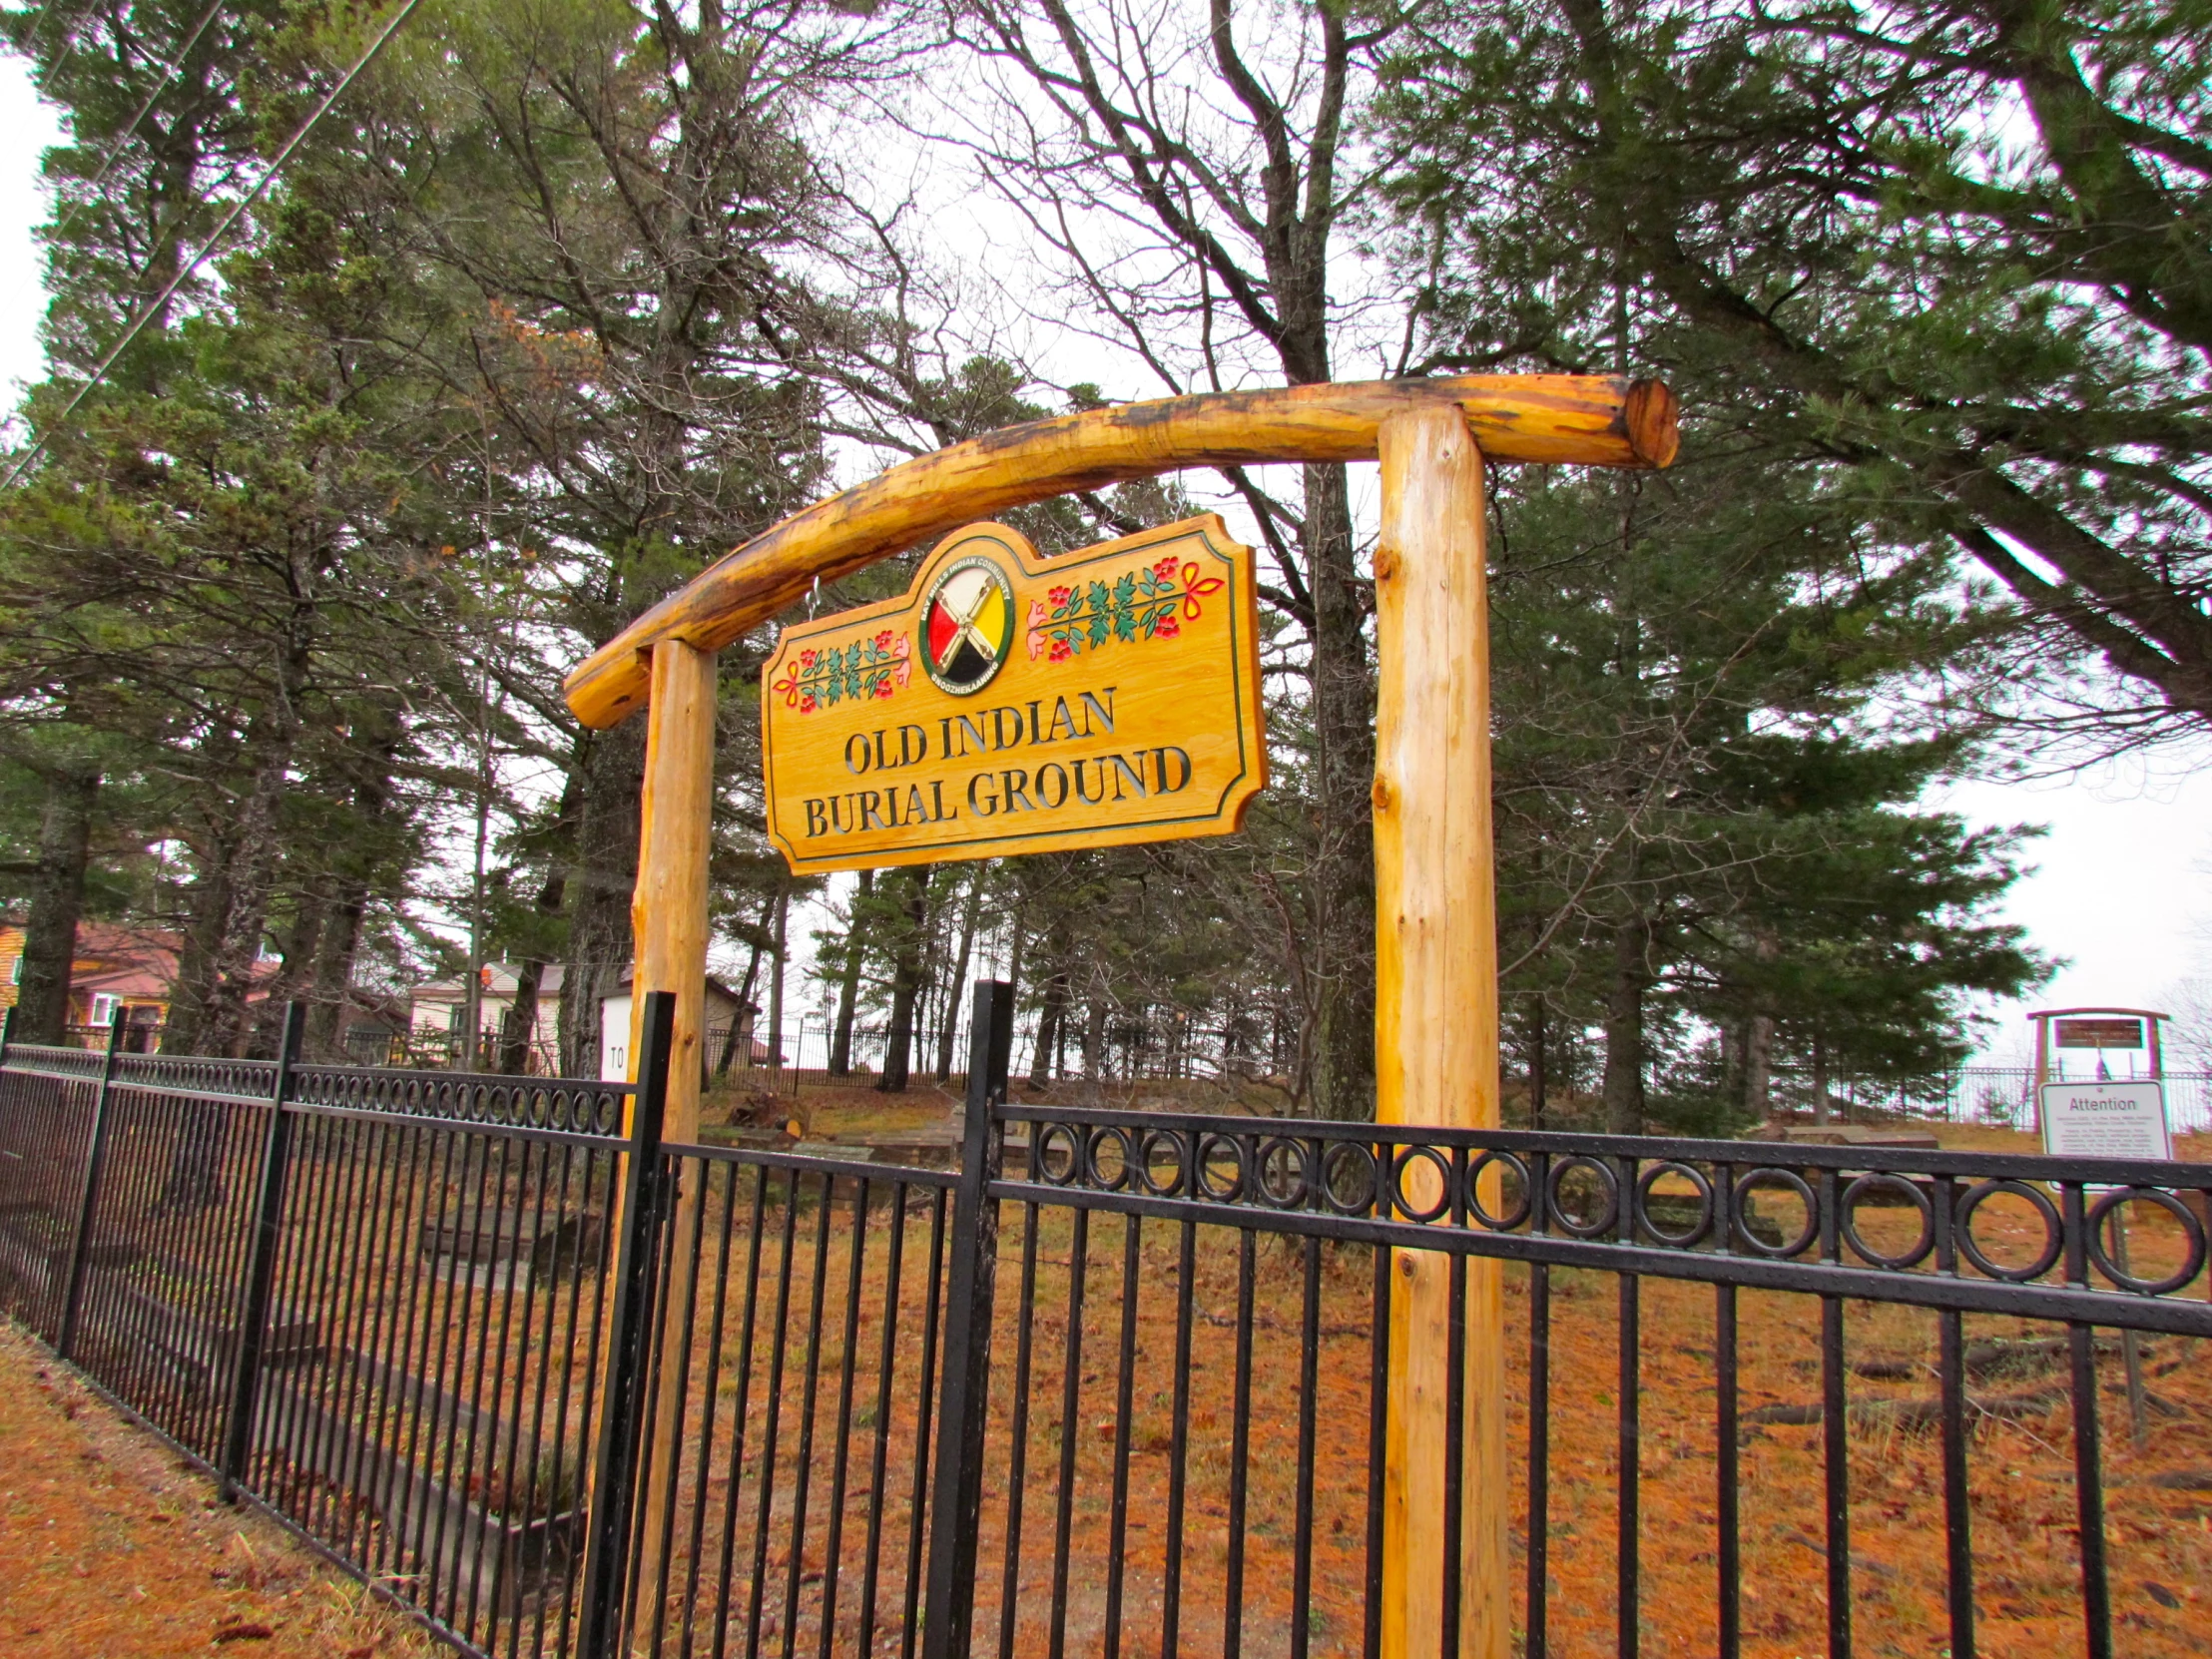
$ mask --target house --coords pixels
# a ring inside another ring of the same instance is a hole
[[[123,1044],[127,1051],[152,1052],[169,1017],[183,941],[176,933],[97,921],[79,922],[66,1025],[86,1035],[104,1034],[120,1006],[128,1022]],[[405,1010],[383,993],[356,985],[347,990],[344,1045],[348,1056],[360,1063],[385,1064],[394,1037],[403,1026]],[[12,1006],[18,998],[22,967],[23,927],[17,922],[0,919],[0,1007]],[[264,1007],[278,965],[266,957],[256,963],[246,1003],[266,1022],[276,1012]]]
[[[422,985],[413,992],[410,1017],[411,1046],[453,1057],[464,1053],[465,981],[458,977]],[[627,1075],[632,999],[629,989],[631,970],[625,968],[619,989],[602,996],[600,1078],[622,1081]],[[543,969],[530,1041],[530,1070],[543,1074],[558,1070],[557,1012],[565,976],[562,963]],[[479,1026],[482,1052],[494,1053],[519,984],[516,965],[496,962],[480,968]],[[733,1030],[750,1038],[752,1010],[728,987],[710,975],[706,987],[707,1054],[718,1059]]]
[[[133,1033],[126,1038],[127,1048],[151,1049],[153,1033],[166,1021],[182,940],[174,933],[88,920],[78,923],[66,1024],[73,1027],[106,1030],[120,1007]],[[23,927],[16,921],[0,921],[0,1008],[16,1003],[22,973]]]

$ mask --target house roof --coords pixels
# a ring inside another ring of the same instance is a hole
[[[74,994],[106,993],[128,998],[168,998],[178,973],[182,937],[174,932],[89,919],[78,922],[71,977]],[[21,924],[12,918],[0,925],[0,955],[19,956],[24,942]]]
[[[484,993],[495,998],[507,999],[515,996],[519,980],[519,968],[514,964],[502,962],[484,964]],[[456,976],[416,986],[411,994],[416,1001],[458,1002],[463,996],[463,977]],[[559,996],[565,979],[564,964],[552,963],[543,968],[538,993],[541,999]],[[742,1005],[742,1000],[734,990],[712,974],[706,980],[709,999],[722,1001],[734,1006]],[[630,989],[635,965],[624,968],[620,980],[621,991],[609,994],[624,994]]]

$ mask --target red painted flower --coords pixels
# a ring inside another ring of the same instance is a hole
[[[1071,596],[1071,589],[1065,586],[1056,586],[1048,589],[1048,599],[1055,609],[1065,607]]]
[[[890,677],[886,676],[877,682],[873,694],[878,699],[888,698],[893,694],[894,684]]]
[[[811,669],[816,663],[818,654],[815,650],[809,649],[800,652],[800,662],[802,669]]]
[[[874,643],[878,650],[886,651],[890,650],[893,637],[892,630],[887,629],[877,632]]]
[[[817,708],[817,701],[811,694],[803,697],[800,703],[800,709],[802,713],[812,712]]]
[[[1177,637],[1179,633],[1179,625],[1175,613],[1171,610],[1159,618],[1154,630],[1154,638],[1170,638]]]
[[[1049,653],[1049,661],[1056,662],[1067,660],[1072,654],[1070,643],[1065,637],[1057,637],[1052,640]]]
[[[1158,560],[1153,567],[1154,575],[1163,582],[1172,582],[1176,576],[1177,560],[1171,555]]]
[[[1226,585],[1225,579],[1216,576],[1199,580],[1199,567],[1194,561],[1183,566],[1182,577],[1186,590],[1182,611],[1184,619],[1195,620],[1201,616],[1200,598],[1221,591]]]

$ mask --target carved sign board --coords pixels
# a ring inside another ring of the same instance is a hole
[[[2112,1017],[2064,1018],[2056,1020],[2055,1045],[2063,1048],[2139,1049],[2143,1047],[2143,1024],[2139,1019]]]
[[[767,830],[795,873],[905,864],[1230,833],[1266,780],[1252,555],[1210,514],[1046,560],[1017,531],[984,523],[953,533],[924,560],[905,596],[787,628],[762,674]]]

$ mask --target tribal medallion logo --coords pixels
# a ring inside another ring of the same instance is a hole
[[[1014,631],[1014,606],[1009,582],[995,562],[977,555],[954,560],[934,582],[923,608],[920,630],[923,664],[930,680],[944,692],[964,696],[980,691],[999,672],[1010,652]]]

